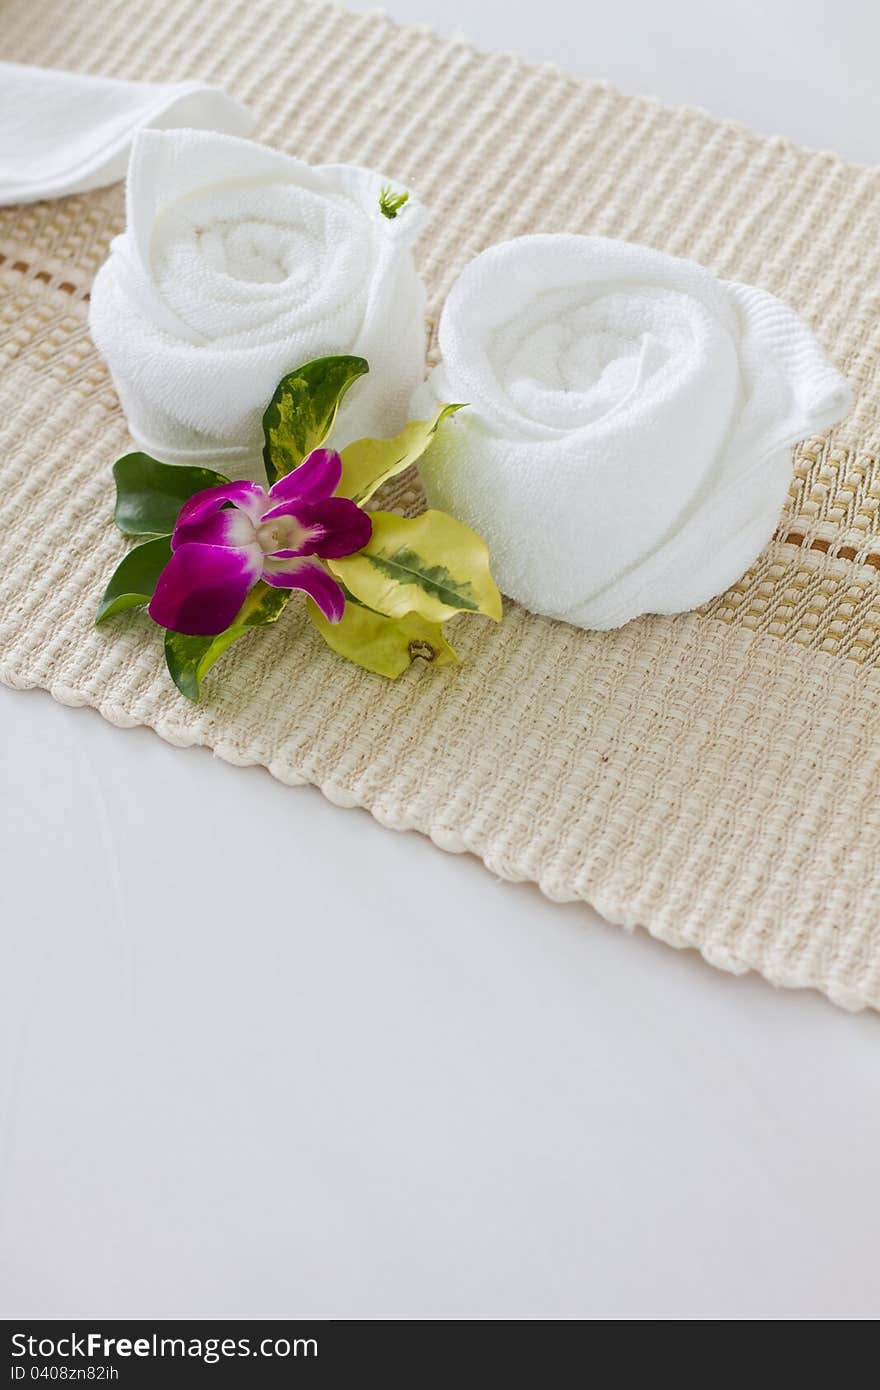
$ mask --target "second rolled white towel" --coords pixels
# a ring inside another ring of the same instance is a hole
[[[93,285],[90,320],[93,338],[107,361],[137,445],[164,462],[208,464],[228,474],[256,473],[261,462],[261,416],[282,376],[307,362],[326,355],[351,354],[367,358],[370,371],[343,402],[333,442],[338,447],[362,435],[392,435],[404,425],[410,395],[423,373],[425,342],[424,293],[410,249],[425,217],[414,197],[391,217],[381,212],[380,199],[387,180],[371,170],[345,165],[310,166],[279,151],[245,140],[193,130],[146,131],[136,137],[128,175],[126,232],[116,240]]]
[[[695,608],[736,581],[772,537],[792,476],[792,444],[837,422],[850,407],[850,390],[801,318],[778,299],[752,286],[720,281],[704,267],[639,245],[577,235],[536,235],[494,245],[467,266],[449,294],[438,331],[442,361],[414,397],[413,414],[429,417],[440,400],[469,403],[443,429],[420,466],[431,504],[451,511],[486,537],[500,589],[534,611],[590,628],[613,628],[644,612],[673,613]]]

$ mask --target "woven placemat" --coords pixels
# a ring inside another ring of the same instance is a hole
[[[397,683],[384,683],[335,658],[312,632],[298,605],[227,655],[198,708],[179,697],[164,672],[160,635],[144,615],[127,616],[100,633],[91,626],[96,602],[123,545],[112,524],[110,462],[130,445],[111,385],[86,333],[88,285],[123,217],[122,188],[0,212],[0,483],[0,679],[13,687],[44,687],[65,703],[93,705],[118,725],[147,724],[172,743],[208,745],[229,762],[262,764],[285,783],[315,782],[336,802],[367,807],[383,824],[426,832],[444,849],[472,851],[502,877],[536,881],[551,898],[587,900],[612,921],[639,926],[730,971],[757,970],[776,984],[818,987],[844,1007],[880,1006],[880,173],[608,88],[371,17],[295,0],[223,0],[188,8],[173,0],[90,0],[89,6],[9,0],[2,7],[4,58],[155,81],[205,77],[254,108],[259,138],[311,160],[363,161],[416,188],[435,213],[419,253],[435,321],[447,287],[467,260],[494,240],[529,231],[572,230],[624,237],[701,260],[722,275],[759,284],[792,302],[808,319],[857,392],[855,411],[833,434],[800,447],[790,499],[778,536],[743,580],[697,615],[642,619],[615,633],[589,634],[507,607],[505,625],[462,624],[463,667],[433,671],[419,662]]]

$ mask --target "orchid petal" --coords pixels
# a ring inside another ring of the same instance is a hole
[[[348,499],[332,497],[317,503],[308,503],[298,499],[284,502],[266,512],[261,520],[264,525],[283,517],[292,517],[306,534],[297,548],[284,548],[280,546],[270,552],[274,557],[287,558],[315,554],[327,558],[340,558],[363,548],[370,541],[372,524],[367,513]]]
[[[253,522],[245,512],[236,507],[225,507],[210,514],[206,508],[201,518],[177,523],[172,538],[172,549],[176,551],[182,545],[192,543],[239,548],[253,544],[256,538],[256,530]]]
[[[344,613],[345,601],[343,590],[318,561],[310,559],[301,560],[296,563],[268,558],[265,563],[263,578],[265,582],[277,587],[302,589],[313,599],[329,622],[338,622]]]
[[[264,489],[257,484],[246,480],[223,484],[202,490],[191,497],[181,508],[177,522],[178,526],[197,521],[219,509],[228,501],[246,513],[256,524],[267,503],[267,496]]]
[[[348,499],[332,497],[314,506],[312,524],[317,533],[319,527],[324,535],[315,538],[314,553],[325,558],[339,558],[363,549],[370,540],[372,532],[372,522],[367,512]]]
[[[148,612],[155,622],[173,631],[192,636],[214,635],[223,631],[233,622],[250,589],[260,576],[263,558],[259,545],[237,548],[188,542],[176,550],[160,575]]]
[[[283,501],[264,512],[261,518],[261,522],[267,522],[282,516],[292,516],[303,526],[311,525],[315,509],[315,504],[296,497]]]
[[[296,498],[311,502],[322,501],[332,496],[342,476],[342,461],[338,453],[329,449],[319,448],[312,451],[296,469],[282,477],[270,488],[269,497],[277,502]]]

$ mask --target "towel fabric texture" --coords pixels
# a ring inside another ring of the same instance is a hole
[[[441,400],[469,403],[441,432],[421,468],[430,502],[465,520],[488,540],[499,587],[532,611],[589,628],[612,629],[643,613],[676,613],[699,606],[738,579],[771,538],[792,480],[792,445],[840,420],[850,406],[850,390],[802,319],[780,300],[755,287],[720,280],[702,266],[646,247],[596,236],[532,235],[493,246],[467,265],[448,295],[439,326],[440,364],[414,398],[413,414],[429,416]]]
[[[93,285],[90,324],[94,340],[109,366],[135,441],[144,450],[168,463],[208,463],[239,477],[259,469],[262,443],[261,415],[283,374],[324,355],[351,353],[368,359],[370,372],[343,403],[333,441],[340,446],[359,436],[393,434],[405,423],[410,396],[424,373],[425,295],[410,249],[425,213],[413,198],[391,219],[380,210],[380,193],[391,181],[370,170],[344,165],[311,166],[268,147],[222,135],[187,130],[147,131],[135,139],[127,183],[127,225]]]
[[[130,81],[0,61],[0,206],[53,198],[106,186],[124,177],[132,140],[140,128],[199,127],[240,135],[249,134],[254,120],[247,108],[205,82],[159,83]]]

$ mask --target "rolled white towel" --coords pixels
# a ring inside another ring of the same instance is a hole
[[[442,361],[414,397],[412,413],[428,418],[439,401],[467,402],[469,407],[448,421],[420,465],[431,504],[449,510],[487,539],[500,589],[534,611],[597,630],[615,627],[642,613],[674,613],[698,606],[739,578],[773,535],[792,476],[792,444],[837,422],[850,406],[850,388],[796,313],[770,294],[747,285],[721,281],[702,266],[642,246],[596,237],[538,234],[495,245],[468,264],[448,297],[438,330]]]
[[[196,81],[171,84],[145,83],[3,62],[0,66],[0,204],[15,204],[56,197],[105,186],[124,178],[133,136],[139,128],[201,127],[237,135],[248,135],[254,122],[251,112],[215,87]]]
[[[411,245],[423,221],[423,209],[412,197],[392,219],[380,211],[380,194],[389,181],[373,171],[344,165],[311,166],[280,152],[245,140],[188,130],[141,132],[133,147],[127,187],[127,230],[117,239],[93,286],[90,321],[93,338],[109,366],[132,433],[139,447],[167,463],[209,463],[236,477],[259,469],[262,443],[261,416],[283,374],[324,355],[353,354],[367,358],[371,370],[344,399],[333,438],[336,448],[362,435],[392,435],[404,425],[410,395],[423,373],[425,344],[424,289],[413,264]]]

